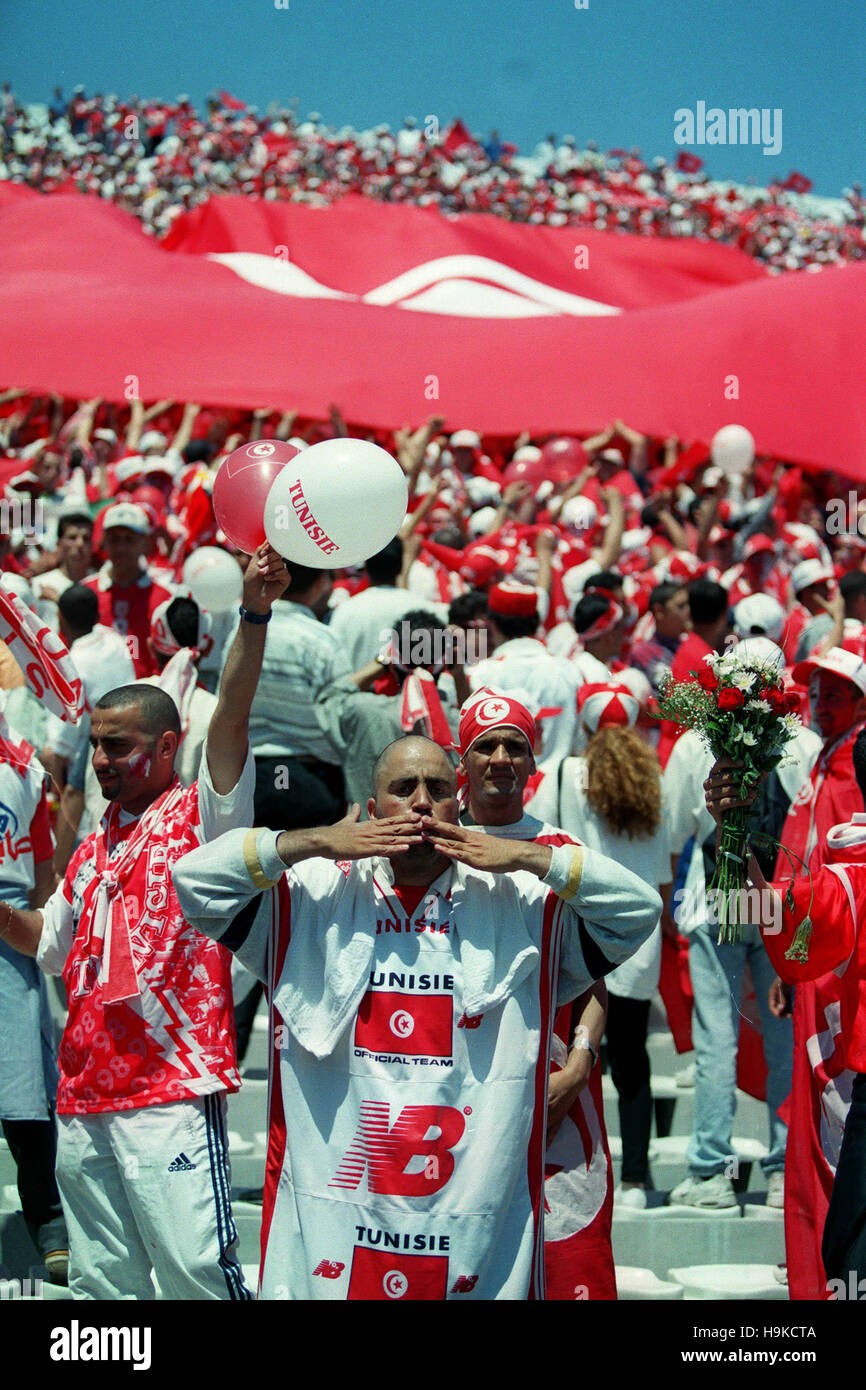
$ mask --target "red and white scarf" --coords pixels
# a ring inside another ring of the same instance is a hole
[[[128,839],[119,844],[121,807],[112,802],[94,846],[94,861],[98,876],[96,890],[86,901],[82,909],[82,921],[85,939],[92,944],[103,941],[103,1000],[107,1005],[140,996],[140,987],[133,957],[124,891],[128,887],[140,855],[184,795],[185,791],[176,776],[173,782],[143,814]]]

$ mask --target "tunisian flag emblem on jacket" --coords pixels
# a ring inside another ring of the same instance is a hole
[[[359,1007],[355,1030],[355,1046],[374,1052],[421,1056],[450,1057],[452,1052],[453,1001],[450,994],[417,995],[383,991],[368,991]]]

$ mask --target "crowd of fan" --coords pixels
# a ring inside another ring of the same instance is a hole
[[[585,440],[489,441],[434,417],[419,429],[377,439],[393,448],[408,479],[409,509],[397,537],[363,566],[334,573],[288,563],[292,585],[275,606],[248,726],[256,771],[255,824],[281,829],[333,823],[351,802],[364,803],[375,759],[403,730],[422,730],[447,747],[473,697],[507,694],[536,729],[534,761],[519,746],[526,811],[635,868],[663,897],[662,925],[629,967],[610,976],[607,1034],[624,1138],[619,1205],[640,1210],[649,1202],[650,1083],[646,1036],[651,1001],[661,983],[662,936],[682,953],[671,894],[679,876],[716,844],[700,787],[713,762],[694,734],[656,717],[666,678],[687,679],[734,641],[756,637],[779,668],[804,718],[790,772],[779,774],[780,840],[805,858],[797,833],[800,781],[817,798],[823,757],[858,735],[866,709],[866,501],[840,525],[840,499],[857,500],[844,479],[758,459],[743,473],[724,473],[701,446],[648,439],[619,419]],[[211,589],[213,619],[183,564],[206,546],[233,552],[212,508],[213,483],[226,454],[249,440],[280,437],[301,449],[348,428],[334,406],[329,427],[264,410],[226,415],[168,401],[120,407],[6,392],[0,398],[4,526],[0,527],[2,583],[61,633],[93,707],[104,693],[137,678],[160,684],[180,708],[182,782],[194,780],[216,702],[213,693],[237,619],[237,601]],[[698,1017],[713,1020],[696,1036],[698,1097],[689,1176],[670,1193],[674,1205],[730,1210],[738,1202],[726,1167],[734,1105],[738,1003],[747,956],[761,1004],[770,1144],[763,1163],[769,1207],[783,1206],[786,1129],[776,1113],[790,1085],[793,1042],[782,1011],[771,1008],[774,969],[758,941],[718,956],[710,923],[691,924],[690,967]],[[64,873],[76,840],[98,823],[106,805],[89,756],[88,731],[53,727],[0,643],[0,688],[9,725],[37,749],[60,797],[53,868]],[[236,1030],[243,1055],[259,1000],[257,986],[236,984]],[[849,775],[847,812],[861,804]]]
[[[733,244],[776,271],[815,268],[863,258],[866,209],[857,184],[830,208],[807,203],[795,192],[811,186],[800,174],[764,191],[711,181],[697,156],[682,151],[676,161],[643,158],[639,150],[601,152],[591,140],[582,148],[572,136],[548,137],[527,157],[494,133],[480,141],[458,121],[443,129],[432,116],[420,125],[410,117],[396,133],[384,124],[368,131],[329,128],[316,112],[300,121],[293,109],[275,106],[262,113],[223,93],[211,97],[203,117],[183,94],[175,102],[87,93],[78,86],[69,98],[58,88],[49,104],[23,104],[5,83],[3,88],[0,178],[46,192],[82,191],[108,199],[137,216],[147,231],[163,236],[176,216],[218,192],[326,204],[351,191],[385,201],[437,207],[445,213],[484,212],[514,220],[555,226],[572,225],[644,235],[701,237]]]

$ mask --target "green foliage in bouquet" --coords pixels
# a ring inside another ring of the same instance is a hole
[[[675,682],[671,676],[661,686],[658,702],[662,716],[687,729],[696,730],[715,759],[729,759],[741,765],[740,796],[744,797],[783,759],[785,746],[800,729],[798,696],[785,691],[781,673],[775,665],[751,659],[738,660],[734,651],[706,656],[703,670],[693,672],[694,682]],[[751,811],[745,807],[724,812],[715,872],[707,895],[716,905],[719,927],[719,944],[740,941],[740,927],[748,921],[747,869]]]

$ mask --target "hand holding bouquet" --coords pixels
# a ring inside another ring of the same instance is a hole
[[[751,644],[744,643],[741,655],[736,648],[722,655],[707,655],[703,670],[694,672],[695,682],[677,682],[670,678],[660,687],[659,704],[662,716],[698,732],[716,759],[728,759],[738,764],[739,796],[749,801],[763,776],[781,762],[786,744],[800,731],[799,696],[785,691],[780,667],[772,657],[763,660]],[[717,906],[720,944],[740,941],[740,926],[748,921],[747,874],[749,831],[752,809],[746,804],[723,812],[716,868],[708,893]]]

